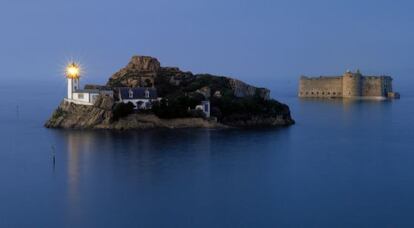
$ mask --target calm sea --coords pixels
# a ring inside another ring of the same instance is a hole
[[[289,104],[297,124],[289,128],[268,130],[153,130],[138,132],[127,132],[52,130],[43,128],[43,124],[64,95],[65,89],[64,83],[23,86],[17,83],[0,84],[0,227],[414,227],[414,117],[413,96],[402,93],[402,100],[380,102],[372,101],[347,102],[340,100],[298,100],[294,90],[273,93],[280,100]],[[56,160],[53,165],[53,153]]]

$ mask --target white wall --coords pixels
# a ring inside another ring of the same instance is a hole
[[[152,101],[148,99],[124,99],[120,102],[124,103],[128,103],[130,102],[134,104],[136,108],[136,109],[140,109],[144,108],[146,103],[150,103]],[[143,102],[142,107],[137,107],[137,103],[139,102]]]
[[[72,99],[77,101],[86,102],[90,103],[90,94],[88,93],[73,93],[73,97]]]

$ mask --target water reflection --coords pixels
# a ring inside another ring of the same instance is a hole
[[[150,130],[148,131],[113,132],[107,131],[60,131],[55,133],[64,137],[67,150],[67,169],[70,198],[75,200],[78,193],[79,182],[82,182],[81,178],[88,174],[91,169],[99,169],[106,168],[105,172],[111,169],[118,169],[113,171],[118,174],[122,172],[128,177],[128,173],[139,173],[140,179],[151,179],[151,175],[160,175],[160,170],[172,168],[182,159],[186,160],[190,159],[198,162],[208,162],[211,154],[210,142],[211,130]]]
[[[157,185],[187,176],[195,186],[204,184],[209,181],[209,177],[211,173],[211,161],[226,158],[233,162],[247,156],[256,156],[259,148],[277,152],[281,147],[275,147],[273,140],[281,140],[277,137],[285,138],[289,136],[288,129],[257,130],[253,131],[191,129],[193,130],[157,130],[120,132],[100,131],[55,131],[59,138],[63,138],[66,149],[67,162],[68,198],[71,204],[76,205],[82,204],[82,186],[94,185],[87,182],[91,174],[96,175],[94,180],[108,181],[115,185],[119,180],[133,188],[146,186]],[[198,178],[189,177],[188,169],[199,174]]]
[[[298,99],[298,104],[299,110],[306,110],[307,114],[301,113],[294,113],[298,116],[307,115],[312,115],[316,119],[322,116],[331,120],[340,117],[340,121],[336,123],[342,123],[348,125],[356,125],[357,123],[365,118],[370,118],[368,119],[376,118],[379,122],[381,118],[386,118],[390,119],[392,116],[392,112],[391,106],[396,102],[400,102],[397,100],[390,100],[368,99]]]
[[[5,99],[5,104],[1,108],[2,138],[0,160],[2,187],[0,193],[2,201],[0,227],[25,227],[35,223],[39,227],[218,227],[227,226],[268,227],[297,226],[335,227],[346,224],[350,226],[380,227],[388,224],[398,227],[412,227],[414,223],[411,213],[414,187],[413,153],[414,121],[413,98],[382,102],[331,100],[300,100],[295,97],[282,98],[291,108],[297,124],[286,129],[246,131],[232,130],[220,131],[198,130],[162,130],[138,132],[75,131],[43,129],[42,124],[59,102],[56,93],[45,93],[47,88],[30,86],[45,94],[27,100],[27,93],[16,93],[17,99]],[[51,145],[56,147],[56,170],[51,169],[50,151]],[[15,111],[16,104],[19,104],[20,118],[17,122]]]

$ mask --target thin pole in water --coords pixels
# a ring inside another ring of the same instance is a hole
[[[55,167],[56,159],[55,147],[52,145],[51,147],[52,153],[52,157],[53,167]]]

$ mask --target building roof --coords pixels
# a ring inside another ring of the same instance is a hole
[[[121,88],[117,88],[118,92],[119,90],[120,98],[124,100],[133,99],[155,99],[158,97],[157,92],[158,91],[154,88],[142,88],[144,87],[136,88],[130,88],[125,87]],[[149,97],[146,97],[146,91],[148,91],[149,95]],[[130,92],[132,95],[132,97],[130,97]]]
[[[94,90],[107,91],[112,91],[112,88],[108,86],[99,85],[91,84],[86,84],[84,87],[84,89],[88,90],[90,89]]]
[[[75,90],[74,93],[100,93],[100,90],[96,89],[77,89],[79,90]]]

